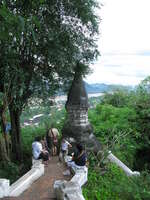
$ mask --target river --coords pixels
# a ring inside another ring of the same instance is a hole
[[[63,95],[55,97],[55,101],[57,102],[58,101],[66,101],[67,100],[67,96],[66,95]],[[98,97],[104,95],[104,93],[90,93],[89,95],[88,93],[88,98],[94,97]]]

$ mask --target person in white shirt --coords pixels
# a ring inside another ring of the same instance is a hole
[[[63,138],[61,144],[60,153],[59,158],[61,162],[63,160],[64,161],[65,156],[68,155],[68,148],[73,146],[67,141],[67,140]]]
[[[40,141],[41,141],[41,139],[38,135],[38,137],[36,137],[34,142],[32,144],[32,152],[34,159],[42,159],[46,165],[47,163],[48,165],[47,161],[49,160],[49,155],[47,151],[45,151],[42,147],[42,145]]]

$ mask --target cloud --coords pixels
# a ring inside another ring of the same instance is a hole
[[[104,64],[105,67],[109,67],[110,68],[115,67],[115,68],[119,67],[120,69],[121,65],[119,65],[115,64],[117,65],[113,64]]]
[[[123,51],[125,52],[121,51],[115,51],[102,53],[102,55],[109,56],[119,56],[117,55],[122,56],[128,56],[126,55],[131,56],[150,56],[150,50],[140,50],[136,51],[129,51],[127,52]]]
[[[99,48],[101,55],[96,63],[90,66],[92,67],[94,73],[88,76],[86,79],[89,82],[96,83],[110,83],[128,85],[135,85],[140,83],[140,81],[150,75],[150,28],[149,24],[150,14],[149,10],[150,6],[150,1],[148,0],[102,0],[104,5],[99,12],[99,14],[102,19],[100,26],[100,38],[98,42]]]
[[[102,19],[102,23],[100,25],[100,30],[101,34],[100,36],[99,45],[101,52],[105,52],[117,50],[126,51],[134,51],[142,49],[149,49],[150,45],[150,41],[149,37],[150,33],[150,28],[149,24],[150,14],[149,10],[150,6],[150,1],[146,0],[111,0],[104,0],[104,5],[100,11],[99,14],[100,15]]]
[[[102,55],[99,60],[98,62],[93,65],[90,66],[93,70],[93,74],[87,76],[86,80],[90,83],[103,83],[129,85],[136,85],[140,83],[143,79],[150,75],[150,57],[148,56],[144,56],[136,54],[125,54],[125,53],[120,55],[116,54],[110,55]]]
[[[142,50],[144,51],[140,51],[136,53],[136,54],[140,56],[140,55],[143,56],[150,56],[150,50]]]

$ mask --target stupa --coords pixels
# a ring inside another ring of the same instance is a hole
[[[75,142],[83,144],[86,146],[86,149],[97,151],[101,149],[101,145],[100,144],[97,140],[93,133],[93,130],[92,126],[88,120],[88,98],[84,82],[82,76],[80,73],[76,72],[70,89],[68,95],[67,101],[65,106],[67,113],[67,119],[62,130],[63,137],[73,138]]]

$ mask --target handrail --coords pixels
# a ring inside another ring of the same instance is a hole
[[[54,183],[54,188],[57,200],[63,199],[65,200],[67,196],[67,199],[70,200],[76,199],[81,200],[85,200],[82,194],[82,188],[81,188],[87,181],[88,168],[86,166],[81,169],[72,168],[74,175],[71,179],[71,180],[67,182],[68,181],[60,180],[56,180]],[[67,162],[70,158],[69,156],[66,156],[65,162]]]
[[[108,154],[107,158],[109,161],[114,163],[118,166],[123,169],[123,170],[126,174],[128,176],[136,176],[140,175],[140,172],[134,171],[133,171],[126,166],[123,162],[119,160],[116,156],[111,153],[111,151],[108,152],[109,156]]]
[[[20,195],[23,192],[30,187],[31,184],[41,176],[44,174],[44,165],[40,163],[42,162],[39,160],[32,160],[32,166],[31,170],[30,170],[24,175],[11,185],[10,186],[10,181],[7,179],[0,179],[0,198],[7,197],[16,197]]]

